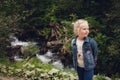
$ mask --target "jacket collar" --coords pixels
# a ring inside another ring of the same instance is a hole
[[[85,37],[84,40],[85,42],[89,42],[89,37]]]
[[[84,40],[84,42],[89,42],[89,37],[85,37]],[[74,37],[77,39],[78,36]]]

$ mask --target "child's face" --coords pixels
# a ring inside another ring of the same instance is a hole
[[[85,37],[87,37],[89,33],[89,26],[82,26],[84,27],[80,27],[78,30],[78,36]]]

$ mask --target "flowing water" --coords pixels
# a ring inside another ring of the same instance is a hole
[[[57,54],[59,53],[53,53],[51,52],[53,51],[49,50],[44,54],[40,55],[39,53],[37,54],[36,52],[36,56],[39,60],[40,58],[40,61],[44,64],[48,64],[49,63],[53,65],[55,67],[61,69],[63,69],[63,65],[61,61],[58,57]],[[28,46],[32,44],[32,45],[36,45],[38,43],[34,42],[25,42],[18,40],[15,36],[11,36],[9,37],[11,41],[11,47],[13,47],[18,46],[18,45],[23,47],[24,46]],[[18,56],[20,55],[15,55],[14,58],[15,61],[22,61],[23,59]]]

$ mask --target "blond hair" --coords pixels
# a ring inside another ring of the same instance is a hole
[[[75,31],[73,31],[75,35],[78,35],[78,29],[81,27],[88,26],[88,21],[83,19],[78,19],[78,20],[72,23],[73,29]]]

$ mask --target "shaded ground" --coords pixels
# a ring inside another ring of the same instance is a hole
[[[14,77],[0,77],[0,80],[23,80],[25,79]]]

